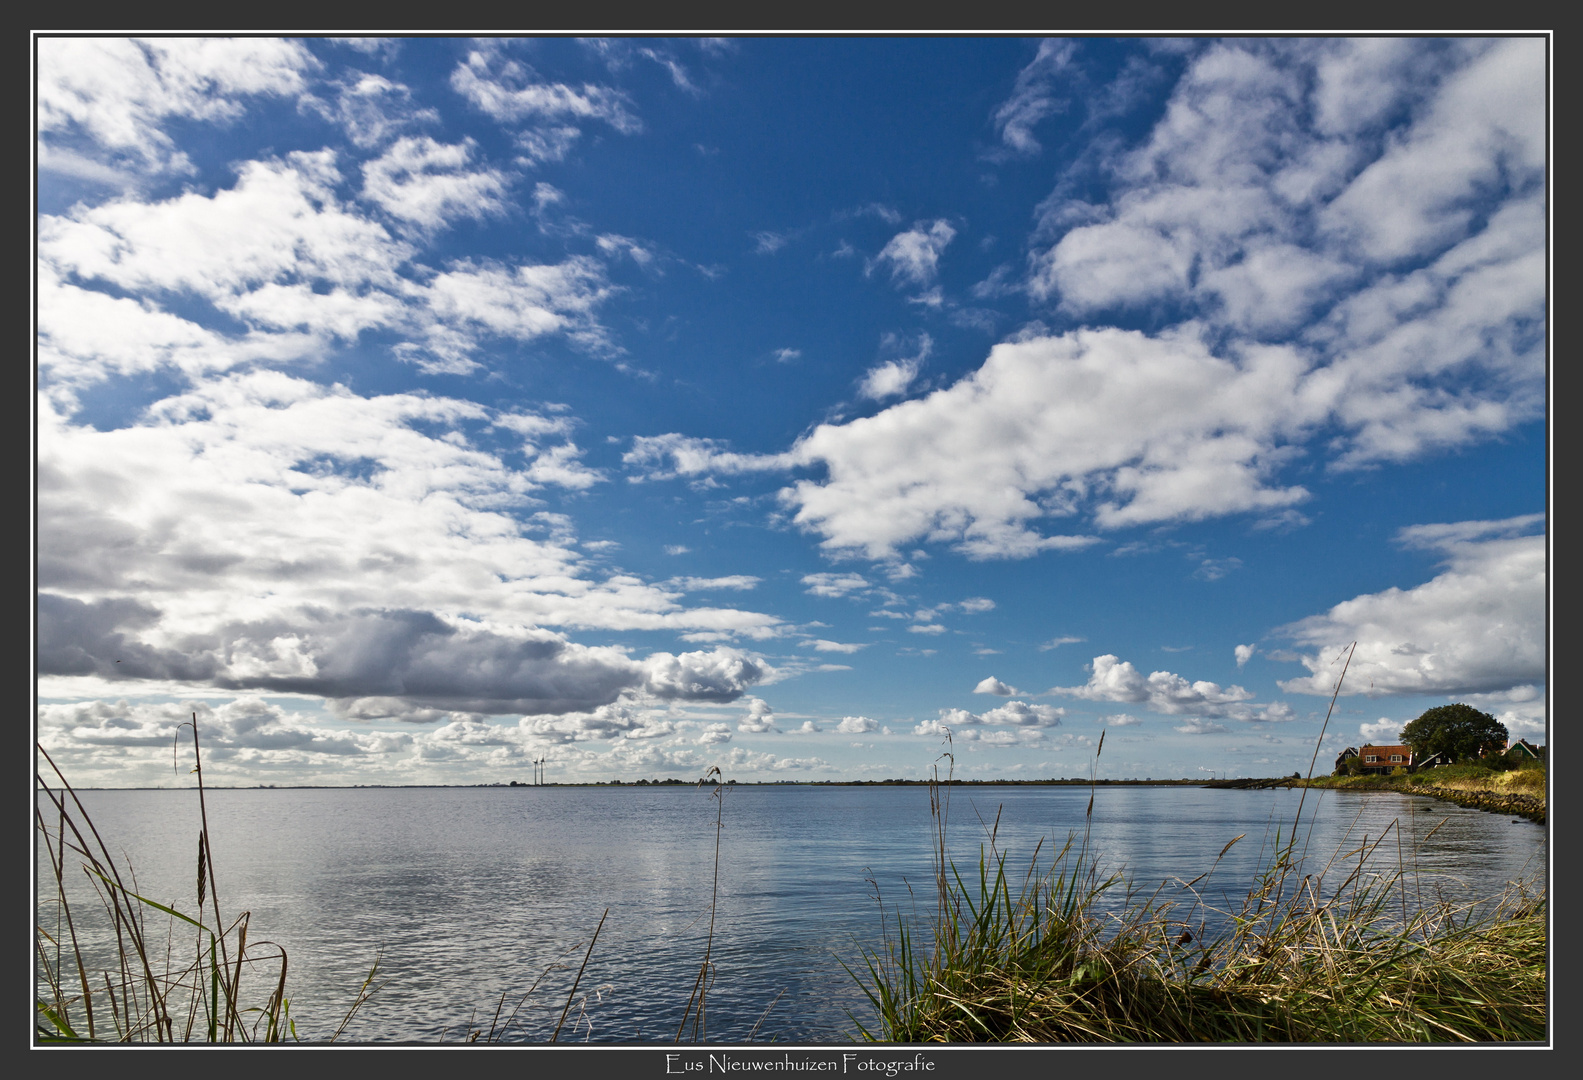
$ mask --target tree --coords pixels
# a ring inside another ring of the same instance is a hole
[[[1499,752],[1506,744],[1509,732],[1495,717],[1465,704],[1459,703],[1431,708],[1405,726],[1398,738],[1412,749],[1414,761],[1420,761],[1433,754],[1444,752],[1454,761],[1471,760],[1489,752]]]

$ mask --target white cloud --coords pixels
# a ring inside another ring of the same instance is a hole
[[[1474,216],[1468,202],[1483,189],[1543,170],[1545,163],[1545,42],[1538,38],[1514,38],[1489,42],[1466,64],[1448,73],[1405,137],[1392,140],[1385,152],[1354,178],[1331,204],[1325,223],[1373,257],[1384,261],[1424,254],[1464,235]]]
[[[1289,692],[1330,695],[1340,669],[1330,661],[1357,641],[1342,690],[1346,694],[1446,694],[1495,693],[1526,684],[1543,683],[1546,677],[1546,547],[1544,535],[1521,535],[1543,524],[1541,514],[1502,520],[1419,526],[1400,531],[1400,543],[1442,551],[1445,570],[1423,585],[1358,596],[1285,629],[1305,651],[1300,660],[1312,674],[1280,683]]]
[[[773,710],[764,700],[753,696],[747,696],[742,700],[748,705],[748,712],[739,719],[737,730],[744,733],[772,733],[777,731]]]
[[[1389,719],[1382,717],[1377,722],[1361,724],[1359,728],[1360,737],[1364,742],[1379,745],[1390,745],[1398,743],[1401,730],[1406,726],[1406,721]]]
[[[1141,725],[1143,721],[1139,718],[1125,713],[1104,716],[1099,722],[1108,726],[1115,726],[1120,727]]]
[[[850,643],[844,643],[821,639],[816,639],[809,641],[802,642],[799,647],[809,647],[821,652],[835,652],[847,654],[854,653],[868,647],[864,644]]]
[[[1215,581],[1221,579],[1241,566],[1241,559],[1234,557],[1229,557],[1220,559],[1203,559],[1193,573],[1195,579],[1206,581]]]
[[[848,716],[843,718],[837,726],[836,731],[843,734],[861,734],[876,731],[879,727],[878,722],[870,718],[859,716]]]
[[[1039,648],[1042,651],[1052,650],[1066,644],[1083,643],[1087,638],[1068,636],[1060,636],[1040,645]]]
[[[400,221],[424,230],[438,230],[457,218],[468,217],[479,220],[505,212],[508,181],[504,174],[494,169],[472,170],[471,165],[476,145],[470,140],[447,146],[428,137],[406,137],[397,141],[379,158],[363,164],[363,196]]]
[[[670,579],[664,583],[689,592],[728,590],[743,591],[755,589],[762,579],[749,575],[731,575],[713,578],[687,577]]]
[[[516,125],[516,138],[525,165],[564,159],[586,123],[600,121],[623,135],[642,131],[641,121],[629,111],[627,99],[621,92],[605,86],[584,83],[580,88],[557,82],[542,82],[530,68],[505,56],[503,50],[492,44],[474,50],[451,74],[451,87],[478,109],[504,125]]]
[[[1005,145],[1018,154],[1028,156],[1038,153],[1041,147],[1031,130],[1044,118],[1065,111],[1069,105],[1068,99],[1057,96],[1054,85],[1070,64],[1077,45],[1071,40],[1047,39],[1041,42],[1035,58],[1018,74],[1012,96],[998,107],[994,115],[995,125]]]
[[[1039,742],[1043,737],[1043,733],[1036,729],[1023,729],[1015,731],[998,730],[994,731],[985,731],[969,728],[958,735],[964,742],[993,746],[1012,746]]]
[[[922,366],[933,350],[933,340],[928,333],[919,334],[916,355],[887,361],[870,369],[859,385],[859,396],[877,401],[905,394],[916,378]],[[896,347],[901,340],[895,335],[885,334],[881,345],[887,349]]]
[[[599,262],[578,255],[550,265],[455,261],[438,274],[414,262],[418,250],[338,199],[334,191],[342,179],[333,151],[242,164],[235,185],[209,196],[194,192],[151,204],[127,197],[40,220],[39,254],[50,275],[142,293],[142,335],[158,332],[156,298],[198,296],[250,327],[246,335],[223,343],[232,358],[209,366],[227,366],[239,356],[314,357],[334,339],[353,340],[367,330],[391,330],[405,337],[393,350],[428,371],[465,373],[481,366],[474,356],[483,337],[496,336],[525,340],[554,332],[597,354],[614,351],[594,311],[612,292]],[[417,220],[434,221],[457,210],[423,180],[410,179],[407,188],[395,183],[380,195]],[[171,322],[172,344],[189,347],[194,331]],[[93,358],[73,358],[79,371]],[[58,339],[58,325],[46,327]]]
[[[414,107],[410,89],[376,74],[354,73],[336,84],[336,99],[333,104],[314,97],[303,97],[299,107],[316,113],[341,126],[354,146],[366,150],[374,148],[413,126],[439,123],[440,115],[436,109]]]
[[[730,741],[732,737],[730,727],[726,724],[720,723],[708,725],[699,736],[696,742],[700,745],[719,745]]]
[[[1116,184],[1107,206],[1071,219],[1071,200],[1052,195],[1043,228],[1054,241],[1033,253],[1029,291],[1078,317],[1107,318],[1117,309],[1133,308],[1202,322],[1225,342],[1219,355],[1246,365],[1253,341],[1285,342],[1293,349],[1290,385],[1264,406],[1252,405],[1231,441],[1214,440],[1213,467],[1239,472],[1235,502],[1266,514],[1289,511],[1293,499],[1248,506],[1248,494],[1274,495],[1269,438],[1300,446],[1327,421],[1342,429],[1323,450],[1335,469],[1401,460],[1487,438],[1543,414],[1545,278],[1544,42],[1539,39],[1428,41],[1220,42],[1194,57],[1157,126],[1138,148],[1104,162]],[[1237,512],[1174,468],[1163,475],[1170,497],[1096,515],[1101,525],[1148,520],[1157,512],[1206,516]],[[1130,478],[1130,462],[1087,475],[1091,485]],[[1188,436],[1193,448],[1211,449],[1203,436]]]
[[[37,122],[44,146],[87,153],[108,164],[141,172],[189,172],[192,167],[162,126],[170,119],[197,120],[223,124],[240,120],[249,96],[295,96],[305,89],[304,77],[317,63],[300,43],[270,38],[184,38],[44,37],[37,39]],[[50,168],[51,153],[40,154],[40,167]]]
[[[800,581],[807,587],[805,591],[812,595],[827,597],[841,597],[857,591],[866,591],[870,584],[860,575],[851,573],[839,574],[826,572],[804,575]]]
[[[918,374],[918,363],[914,360],[888,361],[869,370],[859,386],[859,396],[876,401],[904,394]]]
[[[1084,686],[1051,688],[1051,692],[1087,700],[1146,704],[1152,711],[1174,715],[1192,713],[1243,720],[1282,720],[1290,718],[1290,709],[1282,704],[1260,707],[1247,704],[1255,696],[1241,686],[1222,687],[1218,684],[1203,680],[1191,682],[1180,675],[1158,670],[1145,677],[1129,662],[1121,661],[1116,655],[1108,654],[1092,659],[1090,680]]]
[[[876,257],[874,265],[888,264],[894,281],[927,287],[936,278],[940,255],[956,234],[956,230],[944,219],[938,219],[930,223],[918,222],[910,229],[895,235]]]
[[[971,558],[1026,557],[1043,550],[1081,548],[1096,541],[1083,535],[1044,536],[1029,526],[1035,520],[1089,510],[1102,528],[1283,508],[1307,498],[1306,490],[1268,482],[1283,457],[1282,433],[1307,419],[1308,406],[1296,390],[1303,363],[1288,351],[1262,350],[1235,363],[1216,357],[1189,331],[1152,338],[1133,332],[1102,329],[1000,344],[978,371],[945,389],[845,424],[822,424],[784,455],[796,463],[825,465],[827,481],[802,480],[781,493],[800,527],[823,534],[827,550],[860,550],[873,559],[893,556],[898,546],[918,539],[951,542]]]
[[[1193,718],[1185,721],[1181,724],[1175,726],[1174,730],[1184,734],[1197,735],[1225,733],[1228,729],[1223,725],[1216,722]]]
[[[1059,707],[1044,705],[1032,705],[1018,700],[1014,700],[980,714],[961,709],[941,709],[938,723],[957,728],[983,725],[1040,728],[1059,726],[1066,711]]]
[[[1016,689],[1002,682],[994,676],[989,676],[978,683],[974,689],[973,693],[991,694],[1004,697],[1011,697],[1021,692]]]
[[[980,714],[982,723],[990,725],[1010,725],[1022,727],[1058,727],[1066,711],[1059,707],[1026,703],[1014,700]]]
[[[790,239],[786,234],[769,231],[761,231],[752,235],[755,242],[755,251],[759,254],[772,254],[784,247]]]

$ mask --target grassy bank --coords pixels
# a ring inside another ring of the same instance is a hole
[[[1493,770],[1480,765],[1454,765],[1405,775],[1347,776],[1320,777],[1294,783],[1340,791],[1389,791],[1430,796],[1471,808],[1520,817],[1542,824],[1547,820],[1546,771],[1543,767],[1531,767],[1514,770]]]
[[[1513,887],[1494,912],[1477,918],[1447,906],[1422,907],[1409,900],[1401,870],[1374,864],[1379,843],[1337,855],[1323,870],[1307,871],[1294,857],[1290,838],[1234,910],[1211,910],[1194,891],[1186,904],[1131,894],[1125,881],[1098,876],[1084,840],[1074,836],[1048,867],[1010,868],[991,840],[967,873],[949,861],[945,841],[949,788],[934,791],[936,911],[927,924],[897,915],[881,949],[865,954],[865,970],[856,973],[878,1015],[859,1032],[870,1040],[910,1042],[1487,1042],[1546,1038],[1546,895]],[[1213,867],[1191,884],[1204,889]]]
[[[1526,795],[1543,801],[1546,793],[1547,770],[1541,766],[1509,770],[1496,770],[1480,765],[1449,765],[1403,775],[1324,776],[1302,781],[1293,781],[1295,785],[1343,790],[1393,790],[1411,793],[1432,789]]]

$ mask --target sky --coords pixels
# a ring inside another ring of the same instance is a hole
[[[185,786],[171,747],[196,715],[212,785],[532,783],[612,781],[721,774],[743,782],[924,778],[938,762],[965,779],[1236,777],[1327,771],[1343,746],[1386,741],[1428,707],[1463,700],[1499,717],[1513,736],[1545,742],[1547,685],[1547,39],[916,37],[365,39],[36,37],[35,665],[37,739],[77,785]]]

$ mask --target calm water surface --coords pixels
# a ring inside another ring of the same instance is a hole
[[[357,1041],[460,1040],[470,1020],[486,1026],[504,994],[507,1015],[538,978],[555,965],[518,1014],[512,1038],[542,1041],[554,1029],[591,934],[609,910],[562,1040],[673,1040],[703,959],[709,931],[717,809],[723,809],[707,1029],[710,1041],[839,1041],[869,1009],[840,961],[861,968],[860,950],[881,940],[881,908],[932,911],[930,797],[925,787],[746,786],[727,789],[722,803],[693,787],[211,790],[208,803],[222,908],[252,911],[250,940],[276,940],[289,951],[288,995],[303,1038],[329,1036],[379,951],[383,986],[344,1036]],[[1245,833],[1200,887],[1211,904],[1242,895],[1295,811],[1300,792],[1133,787],[1097,790],[1089,845],[1107,869],[1123,871],[1139,891],[1170,890],[1210,869],[1223,844]],[[1498,892],[1507,881],[1543,873],[1547,857],[1545,829],[1419,796],[1308,792],[1301,832],[1313,865],[1384,836],[1375,856],[1382,870],[1416,867],[1421,894],[1463,903]],[[198,801],[194,791],[91,791],[81,796],[110,847],[133,864],[142,895],[192,911]],[[1024,868],[1042,838],[1046,855],[1083,827],[1087,788],[985,786],[950,790],[950,838],[962,866],[973,865],[999,814],[997,846]]]

